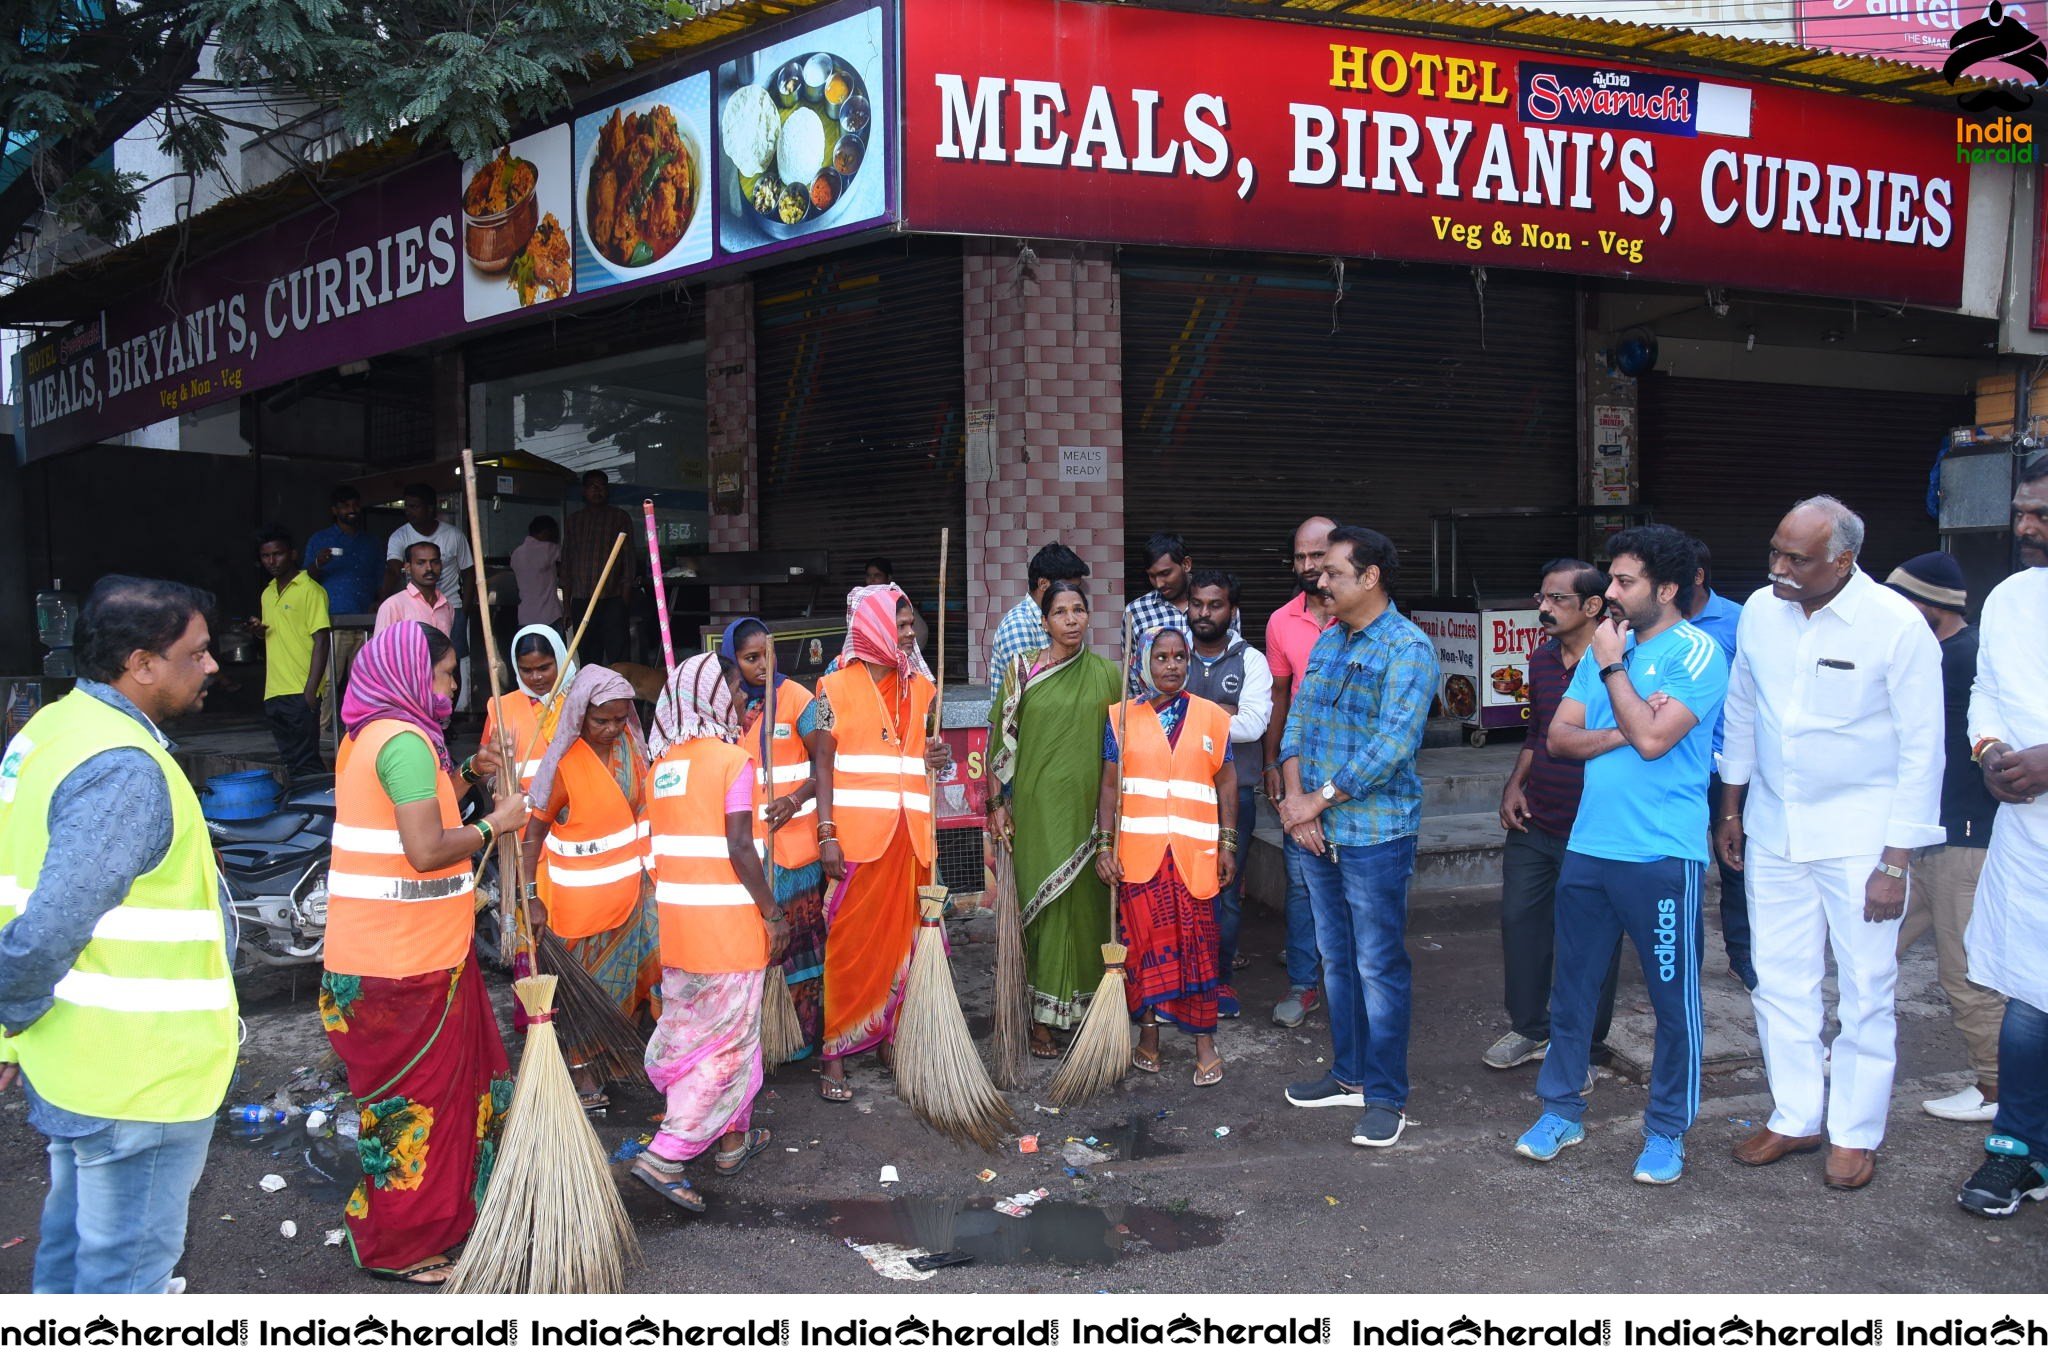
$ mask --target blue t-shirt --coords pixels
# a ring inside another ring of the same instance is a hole
[[[1585,762],[1583,794],[1567,849],[1591,856],[1639,864],[1669,857],[1702,862],[1708,858],[1708,780],[1712,762],[1712,737],[1721,715],[1730,665],[1710,635],[1682,620],[1639,645],[1631,631],[1626,639],[1627,674],[1639,695],[1647,699],[1660,691],[1686,707],[1698,721],[1665,756],[1651,762],[1627,744]],[[1588,730],[1612,729],[1616,724],[1607,686],[1594,667],[1581,667],[1575,671],[1566,697],[1584,704]]]
[[[330,547],[339,548],[342,555],[331,559],[316,580],[327,590],[330,614],[368,614],[377,611],[385,568],[383,542],[365,533],[350,536],[332,523],[308,538],[304,553],[303,567],[309,572],[313,570],[323,549]]]
[[[1691,624],[1710,635],[1722,649],[1724,660],[1731,668],[1736,651],[1737,630],[1741,608],[1740,604],[1709,590],[1709,600],[1698,615],[1690,619]],[[1725,718],[1716,721],[1713,738],[1714,753],[1718,757],[1724,749]],[[1718,760],[1715,767],[1718,772]]]

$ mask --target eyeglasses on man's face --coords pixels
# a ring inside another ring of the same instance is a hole
[[[1583,600],[1584,595],[1573,593],[1547,593],[1539,591],[1532,595],[1532,601],[1540,606],[1546,603],[1558,607],[1570,606]]]

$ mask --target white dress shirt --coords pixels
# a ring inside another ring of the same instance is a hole
[[[1834,599],[1809,617],[1802,605],[1777,598],[1768,584],[1750,596],[1740,616],[1737,651],[1725,708],[1725,745],[1720,772],[1725,784],[1749,786],[1743,818],[1745,836],[1778,856],[1798,862],[1873,855],[1885,847],[1912,849],[1944,842],[1938,807],[1943,766],[1944,704],[1938,643],[1916,608],[1857,569]]]
[[[1966,936],[1970,980],[2048,1011],[2048,887],[2041,875],[2048,867],[2048,799],[1999,806],[1993,825],[1990,846]],[[1978,669],[1967,724],[1973,743],[1994,737],[2019,750],[2048,743],[2048,568],[2033,568],[2011,575],[1987,595],[1980,616]]]

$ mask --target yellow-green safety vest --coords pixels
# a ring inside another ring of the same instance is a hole
[[[136,879],[122,903],[104,913],[72,968],[55,986],[52,1008],[18,1035],[0,1041],[0,1061],[16,1059],[42,1098],[69,1111],[107,1119],[170,1123],[203,1119],[220,1108],[238,1055],[237,1004],[227,957],[212,847],[196,794],[156,735],[122,711],[78,690],[37,712],[0,757],[0,930],[23,911],[42,873],[49,842],[48,811],[59,785],[84,761],[111,748],[137,748],[158,763],[167,782],[174,824],[170,848],[161,863]]]

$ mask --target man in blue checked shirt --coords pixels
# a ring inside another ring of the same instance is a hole
[[[1288,1102],[1301,1107],[1363,1107],[1351,1142],[1368,1148],[1394,1145],[1405,1128],[1412,969],[1404,942],[1409,887],[1423,795],[1415,763],[1438,678],[1434,649],[1422,631],[1392,608],[1389,585],[1399,561],[1393,544],[1382,534],[1358,525],[1333,529],[1318,580],[1334,611],[1334,625],[1317,640],[1293,701],[1279,752],[1285,794],[1278,809],[1287,834],[1312,856],[1302,861],[1321,954],[1331,1020],[1333,1063],[1326,1077],[1286,1088]]]

